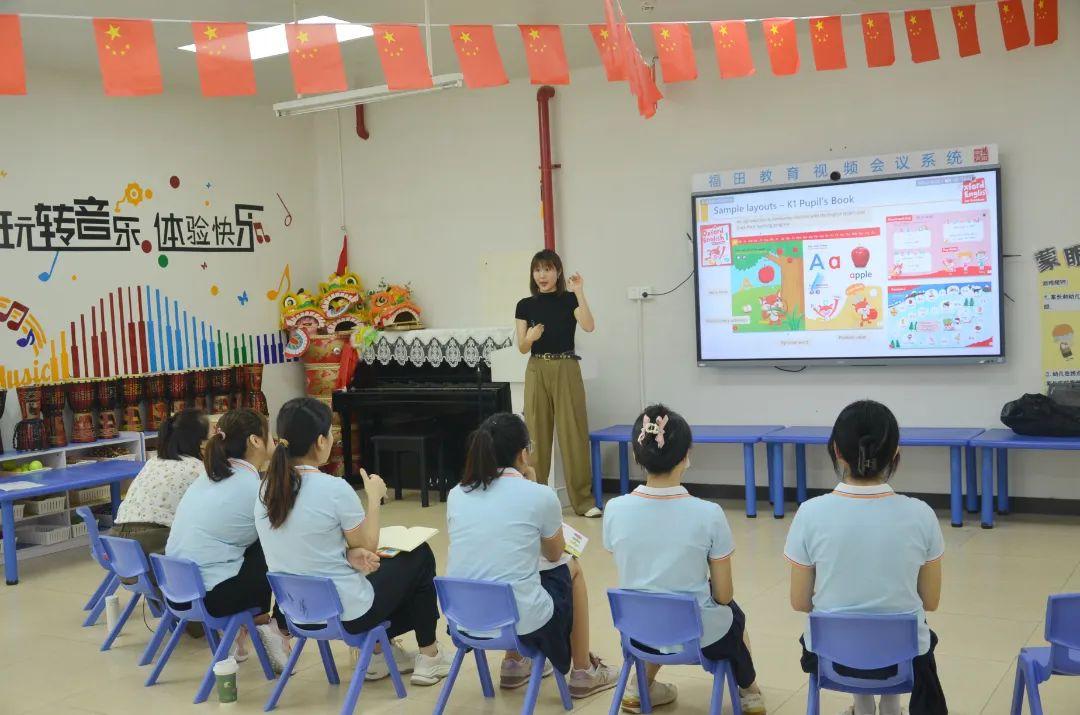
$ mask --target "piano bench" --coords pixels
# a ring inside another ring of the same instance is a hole
[[[389,487],[392,483],[396,500],[402,500],[402,486],[401,455],[410,454],[415,456],[418,466],[422,507],[429,507],[429,488],[428,457],[433,447],[436,452],[436,478],[439,491],[440,501],[445,502],[447,497],[448,481],[444,466],[444,450],[441,436],[433,433],[424,434],[380,434],[371,437],[372,447],[372,460],[374,471],[385,479]],[[381,452],[391,452],[394,456],[393,473],[389,475],[381,470]]]

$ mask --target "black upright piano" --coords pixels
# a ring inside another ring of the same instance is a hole
[[[418,367],[409,362],[402,366],[392,360],[388,365],[360,363],[350,389],[333,393],[332,407],[341,416],[345,477],[351,484],[359,485],[359,465],[353,464],[351,424],[358,423],[361,443],[361,460],[365,469],[371,469],[371,437],[380,434],[410,432],[437,432],[442,438],[445,465],[451,485],[457,482],[462,470],[467,437],[482,421],[492,414],[512,411],[510,382],[491,382],[491,368],[482,360],[472,369],[463,361],[453,368],[445,362],[436,367],[427,362]]]

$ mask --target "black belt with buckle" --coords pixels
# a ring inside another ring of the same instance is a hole
[[[545,353],[533,355],[537,359],[548,361],[555,360],[581,360],[580,356],[572,352],[564,352],[562,353]]]

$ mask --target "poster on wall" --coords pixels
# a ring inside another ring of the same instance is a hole
[[[1077,355],[1074,334],[1080,327],[1080,243],[1062,248],[1051,246],[1036,251],[1034,256],[1039,284],[1039,295],[1041,300],[1040,335],[1044,380],[1047,385],[1080,381],[1080,356]]]

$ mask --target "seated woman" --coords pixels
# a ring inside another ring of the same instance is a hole
[[[158,435],[158,448],[156,457],[148,460],[133,480],[117,513],[116,526],[111,535],[138,541],[147,555],[164,553],[178,505],[188,488],[203,472],[201,449],[209,434],[209,422],[202,410],[188,409],[172,415],[162,422]]]
[[[519,615],[517,630],[521,641],[538,649],[561,673],[570,673],[568,687],[573,698],[583,698],[615,686],[617,674],[589,651],[588,591],[579,561],[565,556],[561,505],[553,489],[536,483],[536,475],[529,463],[529,435],[526,425],[517,415],[502,413],[487,418],[471,436],[463,480],[448,495],[447,510],[450,546],[448,577],[506,582],[512,585]],[[531,663],[516,653],[508,653],[501,666],[500,688],[516,688],[528,682]]]
[[[251,409],[237,409],[222,415],[206,447],[205,470],[188,489],[178,507],[166,548],[166,556],[189,559],[199,565],[206,590],[205,604],[211,616],[224,617],[252,608],[260,609],[255,619],[259,638],[265,647],[276,673],[284,668],[289,649],[280,618],[277,625],[271,622],[271,589],[266,578],[267,568],[255,526],[255,512],[260,486],[260,470],[268,460],[270,442],[266,417]],[[236,654],[239,660],[246,659],[242,641],[238,639]]]
[[[343,627],[350,633],[362,633],[388,620],[391,639],[413,630],[420,652],[414,656],[394,642],[394,658],[402,673],[412,673],[411,683],[424,686],[434,685],[449,673],[453,654],[441,650],[435,636],[439,615],[433,579],[436,574],[435,556],[427,544],[380,562],[377,554],[380,529],[380,504],[387,491],[381,478],[361,471],[369,508],[365,512],[355,491],[345,480],[319,471],[318,467],[327,462],[332,445],[330,408],[312,397],[291,399],[281,408],[277,420],[278,443],[271,460],[256,512],[256,527],[271,572],[330,578],[334,583],[343,607]],[[389,675],[383,658],[372,659],[366,678],[372,680]]]

